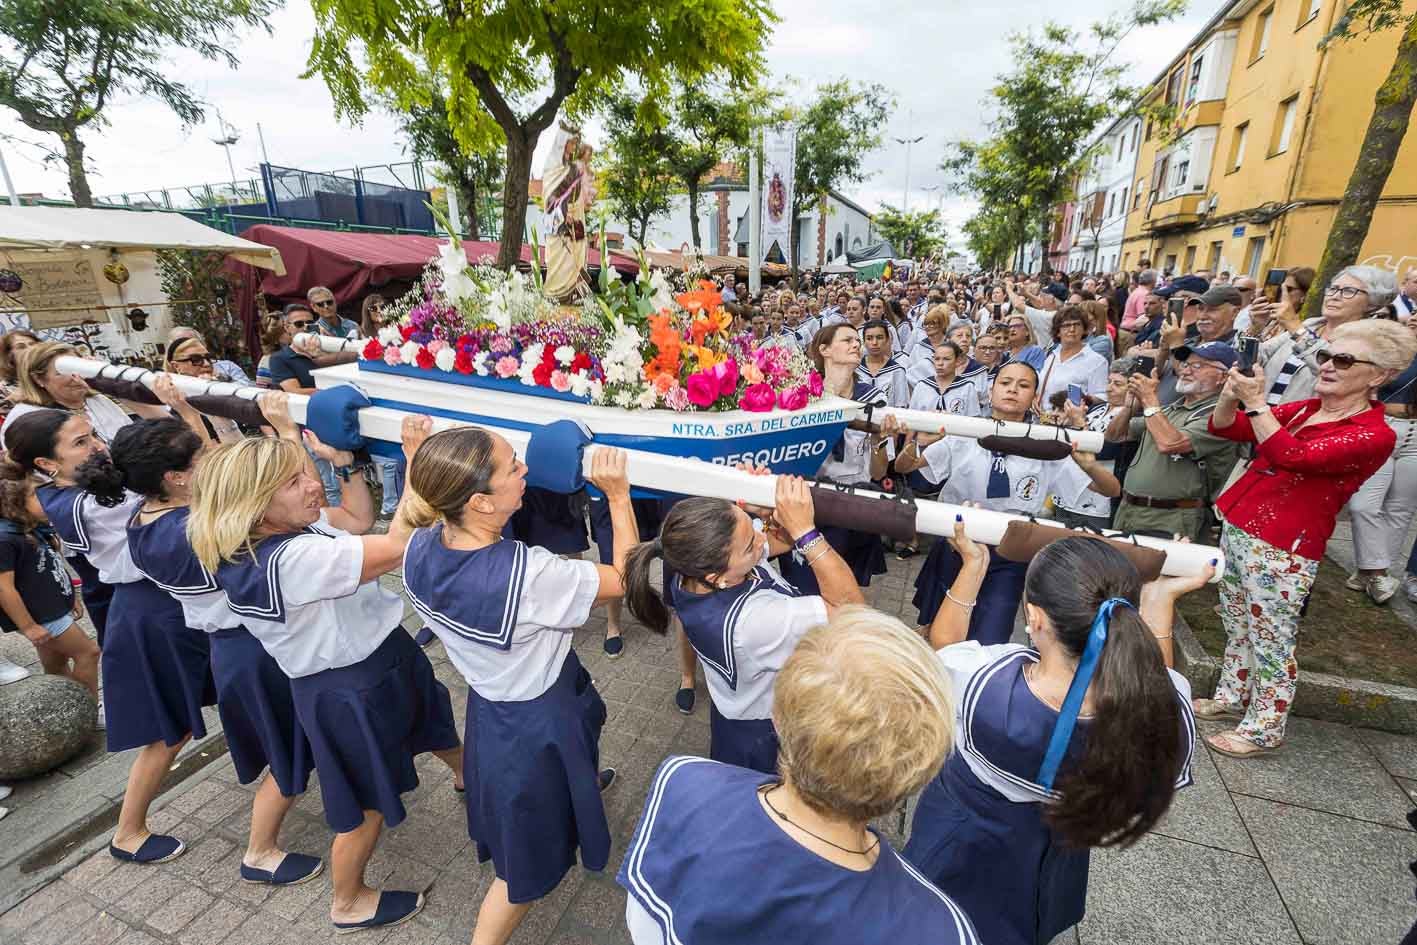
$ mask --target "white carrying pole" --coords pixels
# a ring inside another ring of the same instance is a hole
[[[951,414],[939,411],[924,411],[899,408],[878,408],[871,413],[874,421],[893,414],[901,424],[912,431],[937,434],[944,430],[947,434],[978,439],[989,436],[1017,437],[1049,442],[1060,440],[1078,445],[1079,449],[1091,453],[1099,452],[1105,445],[1102,433],[1043,424],[1033,424]],[[361,352],[368,339],[343,339],[303,333],[295,336],[294,343],[303,346],[313,339],[324,353]],[[830,404],[836,408],[862,410],[863,406],[853,401],[836,399]]]
[[[637,450],[626,450],[628,477],[632,485],[673,494],[685,494],[687,485],[693,494],[770,507],[775,501],[776,475],[755,476],[725,465]],[[953,534],[956,517],[962,518],[967,534],[976,541],[997,546],[1010,521],[1028,521],[1027,517],[919,499],[917,507],[916,531],[941,537]],[[1214,547],[1136,536],[1136,543],[1167,553],[1161,573],[1176,576],[1195,575],[1211,561],[1220,559],[1220,552]],[[55,371],[85,377],[105,377],[138,382],[151,387],[158,374],[140,367],[117,366],[95,360],[66,356],[55,361]],[[389,408],[371,407],[359,411],[360,431],[365,437],[396,443],[400,442],[402,421],[410,413]],[[226,382],[211,382],[181,375],[169,375],[178,389],[190,396],[206,394],[256,400],[268,390]],[[523,459],[530,439],[529,432],[483,424],[505,438]],[[289,414],[297,424],[305,421],[309,396],[288,394]],[[432,425],[434,432],[473,424],[433,416]],[[597,446],[592,444],[584,450],[582,472],[588,477]],[[872,499],[882,494],[858,489],[858,494]],[[1065,528],[1050,521],[1038,520],[1040,524]],[[1217,576],[1224,570],[1217,564]]]

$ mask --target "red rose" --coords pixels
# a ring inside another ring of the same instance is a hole
[[[589,356],[583,352],[577,352],[567,372],[573,375],[583,369],[589,371],[592,367],[592,362]]]
[[[377,339],[371,338],[362,351],[362,357],[367,360],[383,360],[384,348]]]
[[[410,325],[403,325],[399,327],[403,342],[409,341],[416,330]]]
[[[467,349],[459,349],[455,356],[454,367],[455,371],[464,374],[471,374],[475,371],[473,356]]]
[[[421,347],[416,356],[416,363],[418,367],[426,370],[434,367],[436,363],[435,357],[430,353],[426,347]]]
[[[553,357],[552,363],[549,364],[544,360],[534,368],[532,374],[533,380],[537,386],[550,386],[550,378],[555,369]]]

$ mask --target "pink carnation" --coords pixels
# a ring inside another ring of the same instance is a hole
[[[739,401],[740,409],[755,412],[764,412],[772,410],[776,399],[774,392],[768,384],[755,384],[747,387],[744,391]]]
[[[688,400],[697,406],[706,407],[712,405],[719,395],[719,383],[712,370],[707,370],[694,373],[688,377],[686,385]]]
[[[736,361],[730,358],[714,366],[712,373],[717,383],[719,396],[730,396],[735,392],[739,378],[739,369]]]
[[[436,356],[438,352],[449,346],[444,339],[433,339],[426,347],[430,355]]]
[[[764,374],[755,363],[749,362],[742,367],[742,375],[745,382],[751,385],[764,382]]]
[[[385,363],[391,366],[396,366],[402,363],[401,350],[397,346],[391,345],[384,349],[383,356]]]
[[[570,377],[566,371],[562,370],[554,370],[550,377],[550,386],[555,390],[559,392],[566,392],[570,390],[571,386],[571,382]]]
[[[504,356],[497,360],[494,370],[497,376],[504,379],[512,377],[518,374],[520,366],[518,362],[514,357],[508,356]]]
[[[803,385],[779,392],[777,399],[778,405],[785,410],[799,410],[807,406],[809,399],[807,388]]]
[[[690,396],[685,389],[676,385],[663,395],[663,399],[666,406],[675,411],[683,411],[688,409],[691,404]]]
[[[816,371],[809,372],[807,386],[810,397],[821,397],[824,388],[822,376]]]

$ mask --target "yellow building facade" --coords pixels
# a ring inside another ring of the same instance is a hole
[[[1318,265],[1330,226],[1355,162],[1373,107],[1373,97],[1392,64],[1401,31],[1394,29],[1317,48],[1342,10],[1342,0],[1238,0],[1225,6],[1152,84],[1144,101],[1162,105],[1176,119],[1175,132],[1166,135],[1157,120],[1148,121],[1135,166],[1133,190],[1124,231],[1120,269],[1136,269],[1143,259],[1178,274],[1203,269],[1261,276],[1267,268]],[[1417,146],[1403,147],[1373,219],[1360,261],[1401,271],[1417,263]],[[1409,14],[1417,0],[1407,0]]]

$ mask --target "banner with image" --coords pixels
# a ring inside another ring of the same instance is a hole
[[[795,130],[790,124],[765,128],[763,139],[763,174],[761,224],[761,251],[766,262],[776,244],[782,262],[791,264],[791,240],[793,229],[792,209],[795,159]]]

